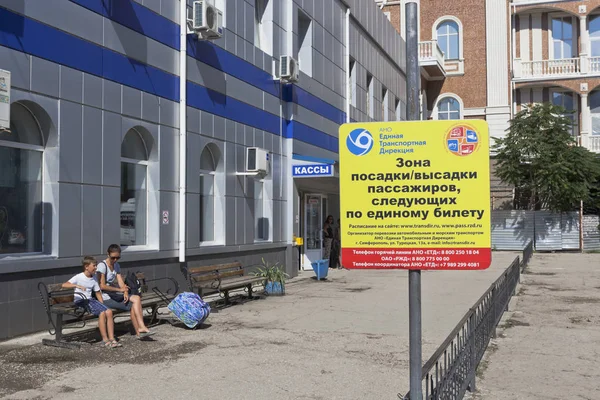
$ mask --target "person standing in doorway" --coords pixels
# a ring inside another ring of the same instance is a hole
[[[334,235],[334,219],[332,215],[329,215],[324,223],[323,230],[323,260],[330,260]],[[331,263],[328,267],[332,267]]]

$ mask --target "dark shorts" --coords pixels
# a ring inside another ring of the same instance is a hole
[[[119,292],[106,292],[111,299],[104,300],[104,305],[112,309],[127,311],[131,309],[132,305],[131,300],[125,303],[124,300],[123,293]]]
[[[96,316],[98,316],[102,313],[108,310],[107,306],[95,299],[88,299],[84,300],[80,300],[74,303],[76,305],[83,308],[88,312]]]

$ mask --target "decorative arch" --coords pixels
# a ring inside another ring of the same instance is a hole
[[[443,101],[447,99],[451,99],[458,103],[458,113],[459,111],[458,119],[462,119],[464,116],[464,104],[460,96],[453,93],[441,93],[435,101],[432,114],[433,114],[433,119],[437,120],[441,118],[439,118],[439,112],[438,108]]]
[[[155,158],[154,153],[156,152],[154,139],[151,133],[145,128],[141,126],[134,126],[125,132],[122,139],[121,150],[122,157],[125,157],[138,160],[143,160],[148,161]],[[124,155],[128,153],[128,157]]]
[[[464,60],[463,31],[463,26],[461,22],[457,17],[449,15],[445,15],[437,19],[434,23],[432,27],[432,38],[437,41],[440,48],[445,49],[447,45],[440,43],[440,40],[438,38],[438,28],[443,24],[448,22],[456,26],[458,39],[457,37],[458,52],[457,57],[447,57],[447,53],[443,55],[446,60],[457,60],[461,61]]]
[[[223,167],[221,151],[214,143],[208,143],[204,148],[201,153],[200,160],[200,169],[206,171],[221,172]]]

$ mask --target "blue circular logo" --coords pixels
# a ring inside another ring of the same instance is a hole
[[[365,129],[360,128],[354,130],[350,132],[347,138],[346,142],[348,150],[353,154],[359,156],[365,155],[372,149],[374,142],[372,135]]]

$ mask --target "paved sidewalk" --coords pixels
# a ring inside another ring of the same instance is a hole
[[[580,399],[600,400],[600,254],[572,254],[535,254],[522,279],[522,286],[511,316],[503,322],[504,327],[498,339],[493,340],[480,367],[483,378],[477,381],[478,390],[472,398],[489,400]]]
[[[41,335],[34,336],[34,345],[28,337],[0,344],[0,396],[9,399],[68,399],[94,398],[109,399],[126,397],[183,399],[196,398],[251,399],[395,399],[398,392],[408,391],[408,275],[406,271],[360,271],[332,270],[327,281],[318,282],[313,279],[294,279],[289,282],[286,296],[246,302],[212,314],[207,321],[209,327],[194,331],[164,324],[159,326],[152,342],[141,342],[124,333],[119,337],[125,347],[109,350],[96,343],[76,351],[40,346]],[[439,271],[423,272],[423,355],[425,359],[434,351],[468,309],[506,268],[518,253],[494,253],[494,265],[486,271]],[[315,275],[309,271],[302,275]],[[115,382],[114,386],[103,382]]]

